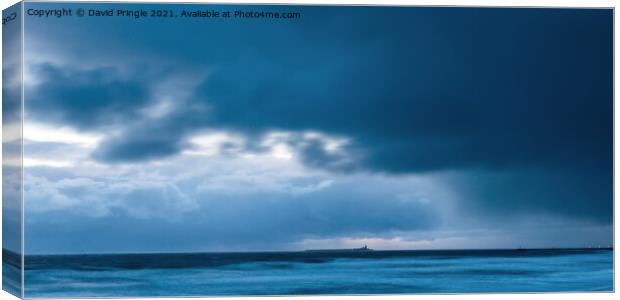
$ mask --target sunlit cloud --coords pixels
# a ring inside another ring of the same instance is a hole
[[[88,132],[90,133],[80,132],[68,126],[58,126],[47,123],[40,123],[29,121],[24,123],[24,136],[26,140],[37,142],[53,142],[70,144],[91,149],[97,146],[104,136],[100,133],[96,133]]]
[[[27,157],[23,159],[23,166],[26,167],[45,166],[57,168],[70,167],[74,166],[74,162],[72,161],[53,160],[51,159],[39,159]]]

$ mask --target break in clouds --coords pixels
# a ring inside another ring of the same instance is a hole
[[[480,10],[478,14],[456,14],[457,9],[374,9],[335,7],[328,10],[302,6],[303,19],[289,22],[257,20],[206,23],[190,20],[171,24],[148,20],[137,22],[117,19],[89,21],[66,18],[51,24],[33,20],[27,31],[35,40],[27,45],[25,145],[26,235],[32,239],[26,252],[255,250],[300,249],[318,246],[355,246],[366,244],[375,248],[467,248],[581,246],[612,243],[612,71],[611,16],[595,10],[573,15],[568,9],[540,14],[530,10]],[[86,32],[107,31],[96,38]],[[197,38],[178,33],[192,31]]]

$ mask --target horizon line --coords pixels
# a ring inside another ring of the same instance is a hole
[[[341,253],[349,252],[354,253],[382,252],[413,251],[425,252],[432,251],[505,251],[510,250],[514,251],[549,250],[614,250],[613,244],[608,246],[570,247],[534,247],[530,248],[524,247],[511,248],[513,247],[493,248],[447,248],[425,249],[370,249],[370,251],[360,251],[356,252],[354,248],[330,249],[314,249],[292,250],[247,250],[225,251],[164,251],[124,252],[77,252],[55,253],[23,253],[24,256],[52,256],[56,255],[60,256],[77,255],[147,255],[170,254],[220,254],[231,253],[229,254],[244,253],[302,253],[306,252],[313,253],[319,253],[323,250],[327,252],[338,253],[338,249],[343,251]],[[22,254],[3,247],[2,250],[16,255],[21,256]]]

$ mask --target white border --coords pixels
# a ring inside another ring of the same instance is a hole
[[[343,5],[398,5],[439,6],[492,6],[515,7],[596,7],[607,8],[616,6],[616,1],[610,0],[592,0],[588,1],[578,0],[441,0],[388,0],[384,1],[376,0],[338,0],[334,1],[326,0],[221,0],[217,1],[181,0],[135,0],[125,1],[111,0],[106,2],[139,2],[189,3],[258,3],[289,4],[320,4]],[[480,299],[508,299],[512,300],[523,299],[560,299],[564,300],[591,299],[616,299],[615,293],[542,293],[540,294],[469,294],[447,295],[403,295],[349,296],[336,296],[254,297],[219,297],[197,298],[135,298],[139,299],[155,300],[168,299],[182,300],[193,299],[260,299],[271,300],[294,299],[314,300],[327,299],[349,300],[360,299],[422,299],[445,300],[465,299],[469,300]],[[614,58],[617,53],[616,41],[615,36],[619,29],[614,15]],[[12,0],[2,0],[1,8],[4,9],[19,1]],[[17,299],[3,290],[0,294],[0,299]],[[620,125],[616,124],[614,119],[614,142]],[[614,172],[614,191],[620,182],[616,177]],[[614,288],[619,287],[619,277],[615,276]],[[91,0],[83,0],[81,1],[61,1],[64,2],[102,2]],[[618,79],[614,76],[614,99]],[[614,204],[614,225],[618,207]],[[620,151],[614,145],[614,158]],[[618,252],[614,251],[614,263],[618,258]],[[618,232],[614,229],[614,240],[616,240]],[[618,63],[614,60],[614,74]],[[614,116],[618,109],[614,104]],[[614,159],[614,170],[616,170],[617,163]],[[1,221],[0,223],[0,241],[1,237]],[[1,129],[1,113],[0,115],[0,131]],[[0,172],[0,182],[2,177]]]

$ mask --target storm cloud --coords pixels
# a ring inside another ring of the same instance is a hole
[[[355,7],[298,7],[304,18],[295,21],[269,22],[242,20],[204,24],[195,20],[166,24],[149,20],[83,22],[77,28],[74,19],[59,20],[55,28],[67,40],[106,30],[100,42],[82,43],[68,50],[60,41],[48,42],[56,61],[34,63],[27,69],[37,83],[27,88],[26,117],[52,126],[69,127],[81,133],[100,133],[102,138],[91,147],[82,149],[83,157],[102,168],[136,168],[162,176],[175,183],[167,192],[198,211],[178,210],[195,227],[205,217],[204,236],[230,242],[250,241],[256,230],[246,231],[231,220],[252,219],[251,227],[272,232],[281,224],[290,224],[274,242],[293,243],[305,239],[326,239],[464,226],[495,227],[504,220],[537,215],[575,225],[607,226],[612,223],[613,75],[612,14],[607,10]],[[262,173],[241,174],[210,159],[193,164],[186,155],[214,155],[224,161],[245,157],[270,155],[299,162],[302,173],[320,172],[323,179],[297,186],[293,178],[264,184],[277,190],[296,191],[312,190],[335,177],[345,181],[362,175],[375,190],[356,193],[356,183],[335,183],[324,190],[300,197],[250,189],[250,194],[227,194],[213,187],[242,190],[261,180]],[[92,200],[104,207],[99,218],[134,218],[128,203],[151,197],[156,206],[161,189],[128,179],[133,185],[119,195],[97,192],[119,201]],[[433,198],[431,208],[414,201],[403,204],[414,191],[400,191],[392,184],[421,176],[431,178],[451,194]],[[161,169],[176,162],[186,168],[212,169],[231,181],[206,184],[181,168]],[[61,180],[39,174],[51,192],[60,192]],[[78,67],[66,64],[67,56],[90,63]],[[146,204],[141,216],[161,217]],[[462,214],[446,219],[441,211],[461,210]],[[321,221],[309,222],[306,214],[314,211]],[[71,208],[80,212],[84,203],[77,201]],[[193,38],[178,33],[192,28]],[[33,22],[33,34],[44,29]],[[45,144],[31,144],[33,153]],[[185,175],[197,181],[177,181]],[[61,213],[53,209],[36,213]],[[111,174],[86,176],[108,178]],[[34,47],[26,53],[38,54]]]
[[[155,120],[127,128],[100,152],[100,160],[142,160],[170,155],[182,151],[181,140],[191,131],[201,127],[223,127],[251,133],[275,129],[294,130],[315,130],[352,137],[368,156],[359,163],[366,169],[402,173],[467,168],[496,168],[527,165],[552,164],[557,167],[576,164],[606,170],[611,157],[612,115],[611,18],[603,11],[552,11],[542,14],[534,10],[508,10],[482,9],[472,13],[458,13],[458,9],[381,9],[345,8],[352,11],[346,27],[318,26],[313,22],[290,25],[258,25],[251,33],[246,31],[243,38],[232,39],[224,51],[219,47],[199,48],[203,65],[211,72],[186,101],[179,101],[172,117]],[[118,80],[107,70],[95,70],[87,73],[63,74],[58,70],[46,67],[47,85],[40,86],[37,93],[45,96],[39,105],[32,104],[33,112],[62,113],[63,119],[82,127],[117,123],[130,124],[149,99],[144,73],[139,80]],[[217,36],[238,36],[242,26],[218,26],[206,30],[205,35],[217,30]],[[370,13],[376,16],[372,30],[364,26]],[[325,17],[331,25],[343,23],[328,13]],[[309,161],[317,161],[322,153],[308,152]],[[161,149],[157,152],[141,151],[147,148]],[[414,22],[405,27],[403,22]]]

